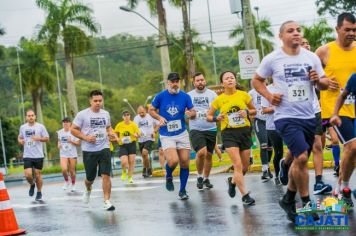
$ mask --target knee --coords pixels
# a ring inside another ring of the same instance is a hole
[[[142,152],[142,156],[147,157],[148,157],[148,151],[145,149],[143,149]]]
[[[245,175],[247,172],[248,171],[248,167],[247,166],[243,166],[242,170],[242,174]]]
[[[295,164],[299,166],[299,167],[303,167],[307,165],[308,161],[308,157],[307,153],[304,153],[298,156],[298,157],[294,159]]]

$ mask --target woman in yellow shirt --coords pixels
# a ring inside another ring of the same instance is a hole
[[[220,76],[220,81],[224,88],[224,92],[221,94],[213,101],[207,117],[208,121],[214,122],[219,121],[221,122],[222,138],[223,144],[232,162],[234,169],[233,177],[228,177],[228,183],[229,187],[228,192],[231,198],[237,194],[235,188],[237,184],[242,196],[242,200],[244,204],[251,205],[255,204],[255,199],[251,198],[245,188],[244,175],[247,171],[249,165],[250,149],[252,145],[251,134],[251,125],[248,115],[255,115],[256,110],[252,102],[252,98],[247,92],[236,89],[237,82],[235,73],[230,71],[225,71]],[[221,111],[217,117],[213,116],[217,110]]]
[[[138,127],[134,122],[130,120],[130,113],[126,110],[122,113],[123,121],[119,122],[115,127],[114,132],[118,134],[119,140],[118,142],[119,146],[119,156],[121,160],[122,171],[121,180],[125,181],[127,178],[126,170],[128,165],[128,182],[133,184],[133,178],[132,178],[135,165],[136,149],[136,143],[137,139],[140,135],[140,131]]]

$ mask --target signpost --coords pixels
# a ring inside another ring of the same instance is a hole
[[[258,51],[257,49],[254,49],[250,50],[242,50],[238,51],[239,64],[240,68],[240,75],[242,79],[252,79],[253,76],[256,70],[260,63],[260,61]]]

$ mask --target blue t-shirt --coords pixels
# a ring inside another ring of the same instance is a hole
[[[184,121],[185,109],[191,110],[193,107],[192,101],[189,95],[181,91],[177,94],[171,94],[167,91],[169,90],[165,90],[160,93],[156,95],[151,104],[155,108],[159,110],[159,115],[163,117],[167,120],[167,126],[161,126],[159,130],[159,134],[163,136],[174,136],[180,134],[186,130],[185,119]]]
[[[350,95],[355,96],[356,96],[356,73],[352,74],[347,83],[346,88],[347,91],[350,92]]]

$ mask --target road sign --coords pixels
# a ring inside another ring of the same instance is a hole
[[[256,70],[260,63],[259,54],[257,49],[253,49],[251,50],[242,50],[238,51],[238,55],[240,68],[240,75],[242,79],[252,79],[253,76]]]

